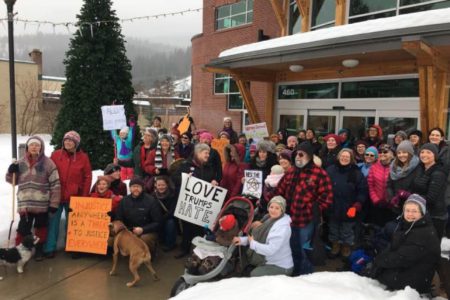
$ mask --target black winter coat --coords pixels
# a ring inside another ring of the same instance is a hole
[[[341,149],[341,147],[339,146],[330,151],[326,146],[326,144],[324,144],[322,149],[320,153],[320,158],[322,161],[322,168],[324,168],[325,169],[334,164],[337,162],[337,156],[339,152]]]
[[[420,293],[426,293],[430,291],[432,279],[434,275],[436,267],[440,257],[440,243],[431,220],[427,216],[413,223],[408,222],[402,218],[395,232],[394,232],[390,246],[376,257],[374,263],[374,277],[391,290],[399,290],[409,286],[415,289]]]
[[[161,224],[163,217],[159,203],[144,191],[139,197],[135,198],[130,194],[126,196],[120,201],[116,214],[116,219],[122,221],[129,230],[135,227],[143,227],[143,234],[152,232],[157,233]]]
[[[411,191],[411,187],[418,171],[419,166],[417,166],[413,171],[404,177],[394,180],[389,175],[386,188],[386,199],[389,203],[391,201],[393,197],[397,195],[397,193],[401,190],[407,191]],[[400,202],[400,206],[404,205]]]
[[[445,203],[445,195],[447,176],[440,164],[436,163],[427,170],[426,171],[422,163],[420,163],[417,168],[417,172],[415,172],[415,177],[412,183],[411,190],[412,193],[416,193],[422,196],[426,201],[426,205],[427,211],[431,217],[443,218],[447,215],[447,211]]]
[[[216,150],[211,147],[210,150],[210,155],[208,160],[208,164],[211,166],[214,171],[214,178],[212,178],[218,182],[220,182],[222,179],[222,163],[221,158],[217,150]]]
[[[256,159],[257,155],[252,159],[250,163],[249,170],[258,170],[262,171],[263,175],[262,181],[263,183],[266,178],[271,172],[271,168],[278,163],[276,154],[268,152],[266,162],[264,166],[262,167],[258,167],[257,164]]]
[[[174,216],[174,214],[177,203],[178,198],[176,194],[173,192],[169,190],[167,194],[167,195],[162,196],[158,196],[155,190],[151,195],[152,198],[157,202],[158,202],[161,208],[162,215],[164,220],[175,217]]]
[[[368,189],[367,182],[364,176],[356,165],[341,166],[338,162],[328,167],[326,170],[331,180],[333,189],[333,203],[329,209],[330,215],[333,219],[341,221],[350,221],[354,220],[347,217],[347,210],[351,207],[358,201],[363,208],[364,203],[368,197]]]
[[[173,177],[173,181],[178,191],[179,191],[181,184],[181,173],[188,173],[186,174],[192,173],[192,176],[210,183],[215,179],[217,182],[216,176],[216,172],[210,163],[208,161],[206,164],[202,165],[197,164],[193,159],[189,159],[182,163]]]

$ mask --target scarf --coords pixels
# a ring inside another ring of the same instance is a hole
[[[269,214],[266,214],[261,220],[262,224],[255,228],[250,230],[249,233],[253,236],[254,240],[260,243],[265,244],[270,230],[275,223],[275,222],[279,220],[283,215],[276,219],[269,218]],[[255,252],[253,249],[248,248],[246,253],[250,264],[254,266],[261,266],[265,264],[266,260],[264,256]]]
[[[128,156],[131,151],[132,150],[128,148],[126,144],[126,141],[121,139],[120,141],[121,143],[120,155],[127,156]]]
[[[257,167],[262,168],[264,168],[266,166],[267,158],[266,160],[262,160],[258,157],[256,157],[256,162],[255,162]]]
[[[390,178],[393,180],[398,180],[406,177],[416,168],[420,161],[418,157],[417,156],[413,156],[411,160],[408,165],[409,166],[403,167],[397,166],[396,168],[394,165],[394,160],[391,164],[390,173]]]
[[[165,160],[166,160],[165,164],[164,164],[163,159],[163,153],[162,151],[160,142],[158,142],[155,155],[155,167],[159,169],[164,168],[164,166],[167,168],[171,165],[174,160],[175,162],[175,155],[173,146],[171,143],[169,150],[165,156]]]

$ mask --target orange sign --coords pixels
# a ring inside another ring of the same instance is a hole
[[[67,238],[66,243],[66,251],[83,252],[101,254],[106,254],[107,250],[107,243],[109,235],[109,229],[110,217],[107,213],[111,211],[112,200],[110,199],[83,197],[71,197],[70,204],[71,211],[69,212]]]
[[[188,131],[190,126],[189,115],[187,115],[189,114],[185,115],[183,119],[180,123],[177,128],[179,130],[180,134],[182,134]]]
[[[211,142],[211,147],[216,150],[219,154],[221,159],[222,164],[226,163],[225,162],[225,156],[224,151],[225,147],[229,144],[229,140],[224,138],[220,138],[222,139],[213,139]]]

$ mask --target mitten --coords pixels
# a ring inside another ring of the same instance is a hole
[[[18,163],[12,163],[8,168],[8,173],[12,174],[15,173],[19,173],[19,167]]]
[[[352,207],[349,208],[347,212],[347,216],[350,218],[353,218],[357,215],[355,214],[361,210],[361,204],[359,202],[355,202]]]
[[[130,116],[129,123],[130,127],[134,127],[136,124],[136,122],[134,116]]]
[[[398,197],[399,195],[400,200],[406,201],[411,194],[411,193],[405,190],[399,190],[397,193]]]

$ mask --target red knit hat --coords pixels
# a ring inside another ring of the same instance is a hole
[[[219,221],[220,229],[224,231],[228,231],[232,229],[236,224],[236,219],[234,215],[230,214],[228,214],[219,219]]]
[[[327,135],[322,139],[326,142],[329,138],[334,138],[337,144],[340,144],[341,142],[341,137],[335,134],[331,134],[333,133]]]

